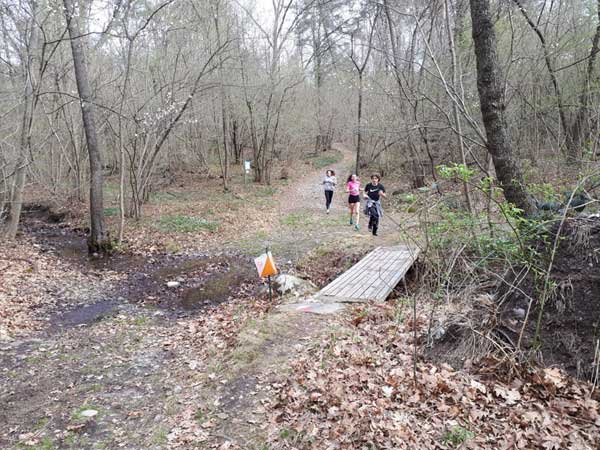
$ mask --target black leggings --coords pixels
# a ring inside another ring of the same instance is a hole
[[[371,230],[373,234],[377,234],[378,227],[379,223],[379,216],[377,215],[370,215],[368,228]]]
[[[332,202],[333,195],[334,191],[326,190],[325,189],[326,206],[327,209],[329,209]]]

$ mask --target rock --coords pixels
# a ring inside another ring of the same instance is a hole
[[[443,326],[438,326],[432,331],[432,335],[431,336],[434,341],[438,341],[442,340],[445,336],[447,331],[446,330]]]
[[[0,342],[7,342],[12,340],[12,339],[8,331],[8,329],[1,325],[0,326]]]
[[[98,411],[93,409],[87,409],[80,412],[80,416],[83,417],[90,418],[96,416],[98,413]]]
[[[277,292],[281,295],[292,294],[290,295],[300,296],[309,294],[315,292],[317,289],[315,285],[311,282],[289,274],[282,274],[274,278],[273,285],[276,292]]]
[[[166,284],[168,288],[176,288],[180,286],[180,282],[176,281],[170,281],[166,283]]]
[[[524,319],[526,314],[526,313],[525,309],[521,308],[514,308],[512,312],[513,312],[514,316],[519,319]]]

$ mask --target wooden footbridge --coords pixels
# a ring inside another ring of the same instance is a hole
[[[406,274],[415,262],[420,252],[418,248],[401,245],[390,247],[377,247],[347,271],[345,272],[324,288],[309,301],[292,305],[283,305],[282,309],[290,311],[301,311],[319,313],[331,313],[343,308],[343,303],[376,301],[383,302],[393,290],[404,278]]]
[[[350,269],[344,273],[320,291],[315,300],[325,303],[340,302],[361,302],[374,301],[383,302],[404,277],[417,258],[420,250],[404,246],[396,246],[392,247],[378,247],[372,251]]]

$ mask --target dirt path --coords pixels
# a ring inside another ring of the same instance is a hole
[[[229,448],[262,449],[266,440],[263,405],[270,397],[272,386],[288,374],[289,363],[309,346],[319,345],[321,338],[335,326],[332,319],[306,314],[284,314],[269,312],[264,293],[256,297],[250,257],[259,248],[269,244],[281,266],[290,268],[318,248],[370,248],[377,244],[365,230],[357,232],[347,224],[346,194],[338,191],[331,214],[326,216],[321,182],[323,170],[311,169],[282,193],[277,202],[279,220],[267,235],[258,239],[252,230],[246,230],[232,246],[251,239],[256,246],[240,251],[248,255],[235,258],[220,256],[220,249],[203,259],[167,257],[118,261],[117,268],[94,263],[91,267],[79,255],[82,236],[67,235],[67,251],[60,254],[62,270],[51,283],[57,314],[46,318],[51,327],[23,339],[0,343],[0,447],[15,449],[114,449]],[[334,166],[341,183],[353,164],[353,153],[341,147],[343,159]],[[24,283],[40,283],[31,295],[40,295],[49,283],[46,272],[25,278]],[[39,245],[40,250],[51,253],[58,240]],[[168,280],[179,280],[182,286],[171,290],[165,287]],[[194,300],[193,309],[185,308],[185,298]],[[231,299],[231,286],[238,286]]]

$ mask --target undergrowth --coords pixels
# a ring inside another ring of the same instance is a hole
[[[204,230],[214,232],[218,229],[218,222],[208,220],[203,218],[188,216],[176,215],[174,216],[164,216],[159,218],[154,224],[155,227],[161,231],[187,233],[200,231]]]

